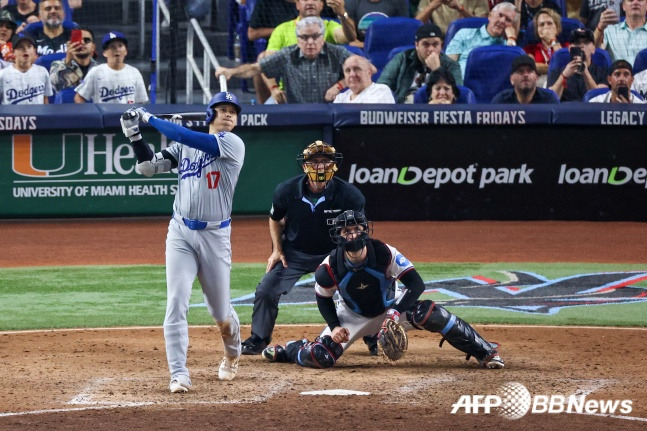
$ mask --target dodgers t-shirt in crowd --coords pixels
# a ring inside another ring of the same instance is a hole
[[[53,94],[48,72],[44,67],[37,65],[32,65],[30,69],[26,72],[22,72],[12,66],[0,70],[0,96],[3,105],[11,105],[44,104],[44,96],[52,96]]]
[[[91,69],[80,85],[76,87],[75,91],[85,99],[97,103],[115,103],[122,104],[145,103],[149,101],[142,76],[139,70],[129,65],[125,65],[121,70],[113,70],[107,64],[103,64]]]

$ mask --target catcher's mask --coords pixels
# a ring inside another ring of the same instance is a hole
[[[351,210],[347,210],[334,219],[334,226],[329,230],[329,234],[333,242],[346,251],[353,252],[361,250],[366,244],[366,239],[371,236],[373,229],[373,223],[367,220],[362,212]],[[342,228],[356,226],[359,230],[358,234],[350,241],[345,238],[342,234]]]
[[[323,141],[317,140],[306,147],[301,154],[296,157],[304,172],[311,181],[328,183],[336,173],[341,163],[343,157],[341,153],[336,152],[335,148]],[[326,163],[314,163],[313,159],[323,157],[331,162]]]

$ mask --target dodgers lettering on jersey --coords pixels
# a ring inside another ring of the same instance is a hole
[[[7,104],[18,104],[21,102],[26,101],[33,102],[37,96],[44,94],[45,90],[45,84],[33,87],[28,85],[26,88],[20,89],[8,89],[5,94],[6,94]]]
[[[183,158],[181,162],[178,165],[180,179],[184,179],[193,176],[197,176],[199,179],[202,175],[202,171],[218,158],[212,155],[204,154],[204,157],[200,157],[197,161],[193,161],[188,158]]]
[[[44,67],[37,65],[32,65],[26,72],[22,72],[12,66],[0,70],[0,96],[4,105],[31,104],[44,104],[44,97],[53,95],[48,72]]]
[[[115,88],[99,87],[100,102],[106,103],[112,101],[113,99],[117,99],[121,100],[126,99],[127,101],[127,96],[135,96],[135,85],[131,86],[118,86]]]

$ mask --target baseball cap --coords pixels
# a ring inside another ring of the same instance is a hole
[[[17,38],[16,38],[14,43],[13,44],[14,49],[18,47],[19,44],[23,41],[28,41],[35,47],[36,47],[36,43],[34,39],[30,36],[28,34],[24,33],[20,32],[22,33],[18,33]]]
[[[510,74],[514,73],[519,67],[526,65],[531,67],[531,69],[537,72],[535,60],[527,55],[520,55],[514,59],[511,65]]]
[[[10,11],[6,10],[2,10],[0,13],[0,21],[7,22],[11,24],[13,28],[14,33],[17,28],[17,23],[15,22],[13,17]]]
[[[608,71],[608,76],[611,76],[615,70],[622,69],[628,69],[632,74],[633,76],[633,69],[631,65],[628,61],[624,60],[618,60],[614,62],[613,62]]]
[[[436,24],[432,23],[424,24],[417,29],[415,36],[415,41],[419,41],[421,39],[432,37],[438,37],[444,40],[444,36],[440,28]]]
[[[579,39],[584,39],[589,42],[594,43],[594,37],[593,32],[589,29],[583,28],[579,28],[574,30],[571,32],[571,42],[574,43]]]
[[[116,31],[111,31],[104,36],[102,42],[102,49],[105,50],[108,44],[113,41],[116,40],[120,40],[127,46],[128,45],[127,40],[124,34],[120,32]]]

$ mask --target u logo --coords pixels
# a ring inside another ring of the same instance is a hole
[[[61,165],[54,169],[38,169],[35,160],[31,134],[14,134],[12,142],[12,167],[14,172],[19,175],[29,177],[51,178],[71,176],[82,171],[83,167],[83,141],[82,134],[64,134],[62,146]]]

